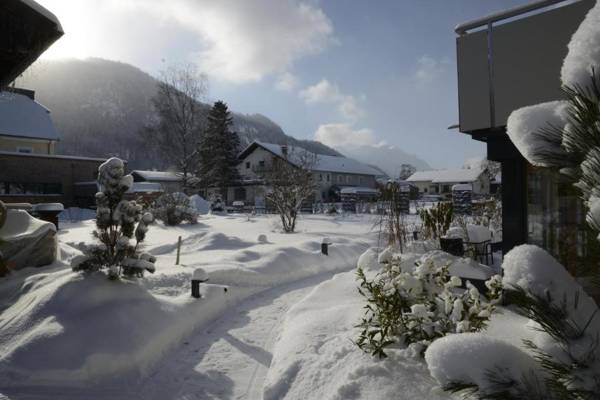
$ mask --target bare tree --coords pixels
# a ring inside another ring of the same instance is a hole
[[[267,200],[280,216],[284,232],[289,233],[294,232],[296,224],[297,216],[300,211],[303,202],[309,198],[314,192],[315,188],[312,171],[317,162],[317,156],[313,153],[307,151],[303,149],[295,149],[289,152],[284,151],[282,157],[274,157],[272,165],[268,167],[264,173],[265,182],[269,187],[267,196]]]
[[[203,131],[206,118],[206,109],[201,102],[207,91],[207,81],[205,76],[199,73],[193,65],[189,65],[173,66],[162,72],[159,80],[157,93],[152,100],[152,105],[155,111],[155,119],[152,124],[143,130],[143,136],[175,167],[183,174],[183,186],[186,191],[190,186],[191,172],[195,169],[198,156],[198,144]]]

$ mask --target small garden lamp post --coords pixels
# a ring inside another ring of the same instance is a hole
[[[332,244],[329,238],[323,238],[321,245],[321,253],[324,255],[328,255],[328,246]]]

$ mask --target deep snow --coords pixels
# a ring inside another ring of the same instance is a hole
[[[373,224],[370,217],[303,217],[297,234],[282,234],[277,230],[274,216],[205,216],[198,225],[185,225],[175,228],[153,225],[148,233],[145,250],[157,256],[157,272],[140,280],[112,282],[100,273],[87,276],[71,272],[68,261],[79,252],[75,248],[77,243],[91,240],[93,220],[63,225],[59,235],[62,260],[42,269],[25,269],[0,282],[0,375],[0,392],[9,394],[30,392],[35,394],[51,392],[50,387],[59,393],[78,393],[83,388],[106,391],[113,387],[126,387],[132,383],[142,381],[155,371],[163,357],[179,347],[195,330],[206,325],[251,296],[266,290],[317,276],[352,269],[358,257],[378,236],[370,231]],[[209,283],[203,285],[201,300],[190,297],[190,279],[199,266],[208,273]],[[333,243],[327,257],[320,253],[321,241],[326,237]],[[177,236],[182,236],[181,265],[175,266]],[[259,235],[267,235],[267,241],[257,241]]]

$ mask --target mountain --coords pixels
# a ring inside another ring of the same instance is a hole
[[[383,145],[359,145],[355,146],[347,145],[338,149],[345,155],[367,164],[371,164],[375,165],[381,170],[387,173],[388,176],[398,178],[402,164],[408,164],[412,165],[418,170],[427,170],[432,169],[428,163],[416,156],[408,153],[395,146]]]
[[[152,109],[150,102],[156,92],[157,82],[154,77],[129,64],[95,58],[83,60],[74,59],[38,62],[16,82],[17,86],[35,90],[37,100],[51,110],[54,123],[61,135],[57,150],[60,154],[96,157],[118,156],[127,159],[131,169],[168,168],[167,162],[137,134],[152,119]],[[242,147],[255,140],[281,144],[298,145],[320,154],[341,155],[337,151],[318,142],[305,140],[298,140],[285,134],[278,125],[265,116],[258,114],[246,115],[233,112],[234,128],[238,133]]]

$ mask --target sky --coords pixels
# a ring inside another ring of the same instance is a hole
[[[153,75],[174,64],[193,63],[208,76],[208,101],[222,99],[235,111],[249,114],[260,113],[278,123],[287,134],[304,139],[316,139],[345,153],[358,149],[362,152],[384,148],[399,149],[419,157],[435,168],[459,167],[469,158],[485,156],[485,145],[447,127],[458,122],[454,26],[462,22],[521,4],[528,0],[233,0],[36,0],[57,15],[66,34],[44,54],[43,58],[98,57],[130,63]]]

